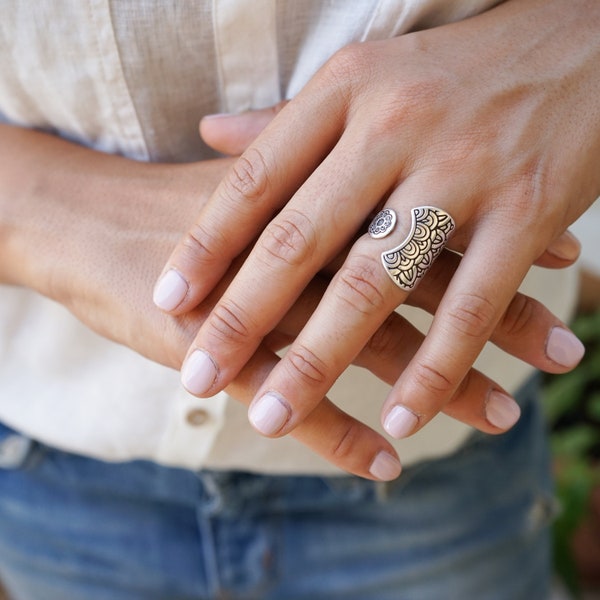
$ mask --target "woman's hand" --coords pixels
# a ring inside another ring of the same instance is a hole
[[[204,299],[235,257],[264,229],[253,251],[200,330],[190,348],[182,380],[194,394],[209,395],[224,387],[234,378],[264,338],[275,327],[313,276],[338,254],[382,205],[395,209],[400,221],[393,235],[382,241],[363,236],[356,241],[309,322],[261,387],[250,409],[251,420],[265,435],[285,435],[310,415],[332,384],[397,306],[410,297],[390,280],[378,256],[402,241],[409,231],[411,208],[434,204],[452,215],[457,227],[447,247],[464,254],[439,305],[430,332],[396,382],[383,410],[384,428],[398,438],[419,429],[465,387],[465,374],[505,313],[525,273],[550,247],[560,256],[560,235],[600,192],[600,86],[597,65],[600,58],[600,5],[590,1],[513,0],[477,17],[458,23],[385,41],[350,46],[334,56],[295,99],[291,101],[237,161],[167,263],[165,273],[178,282],[182,293],[163,308],[182,315]],[[554,371],[569,370],[581,359],[582,346],[560,328],[546,337],[546,368]],[[203,372],[202,385],[195,385],[197,372]]]
[[[194,336],[245,258],[241,256],[206,300],[186,315],[170,316],[157,310],[149,298],[155,274],[190,221],[201,208],[232,161],[226,159],[186,165],[161,165],[140,163],[88,150],[51,136],[12,127],[0,127],[0,281],[30,287],[64,305],[85,324],[102,335],[127,346],[155,361],[178,369]],[[324,399],[293,435],[340,468],[362,476],[377,479],[393,479],[401,468],[394,449],[378,434],[349,416]],[[226,389],[233,396],[247,405],[278,360],[274,350],[293,341],[317,306],[327,285],[326,277],[318,275]],[[557,330],[569,335],[563,324],[537,303],[518,295],[494,334],[497,344],[543,368],[549,364],[543,350],[546,337]],[[389,383],[394,383],[420,343],[422,336],[398,315],[393,313],[366,345],[354,361]],[[516,414],[486,400],[486,390],[502,391],[482,375],[472,370],[469,382],[446,407],[448,413],[496,433],[511,425]],[[430,311],[441,299],[447,281],[459,260],[449,253],[441,257],[429,278],[410,299]]]

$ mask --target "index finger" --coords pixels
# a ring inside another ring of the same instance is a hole
[[[158,307],[174,314],[181,314],[190,310],[203,300],[226,271],[232,260],[247,247],[279,208],[285,204],[326,155],[341,133],[343,118],[336,109],[337,103],[327,100],[332,91],[318,87],[308,94],[301,94],[283,108],[255,141],[234,164],[200,213],[196,221],[171,254],[155,288],[154,300]]]

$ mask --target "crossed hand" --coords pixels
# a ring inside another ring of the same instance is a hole
[[[598,6],[584,1],[580,12],[569,10],[565,0],[510,2],[466,21],[392,39],[349,46],[336,54],[289,104],[256,113],[203,120],[203,137],[230,155],[244,149],[240,139],[250,132],[259,134],[233,165],[170,258],[155,289],[155,303],[173,315],[184,314],[208,296],[235,259],[259,237],[192,342],[182,372],[183,383],[194,395],[209,396],[226,387],[268,338],[314,278],[325,271],[335,273],[317,304],[311,308],[281,361],[272,356],[275,365],[252,399],[249,420],[263,435],[282,436],[307,423],[330,441],[325,456],[341,467],[364,476],[390,478],[400,470],[393,453],[380,436],[335,408],[324,396],[349,363],[360,363],[394,386],[383,406],[382,423],[388,434],[399,438],[415,432],[441,411],[489,433],[503,432],[519,418],[518,405],[502,387],[470,367],[488,339],[540,369],[563,373],[576,365],[584,349],[567,328],[537,303],[516,291],[532,264],[562,268],[575,260],[578,246],[565,230],[600,194],[600,142]],[[382,255],[397,250],[400,262],[413,225],[412,210],[425,205],[451,218],[453,231],[445,232],[434,263],[429,256],[411,286],[399,286],[382,262]],[[426,337],[393,312],[403,302],[417,305],[436,315]],[[383,206],[398,216],[385,241],[360,233]],[[388,361],[373,360],[373,349],[386,354]]]

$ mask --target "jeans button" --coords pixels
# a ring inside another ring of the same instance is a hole
[[[17,434],[13,434],[8,436],[0,442],[0,468],[11,469],[19,468],[25,462],[33,442],[30,439]]]

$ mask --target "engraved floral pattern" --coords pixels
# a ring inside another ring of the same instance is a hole
[[[369,235],[373,238],[382,238],[388,235],[393,229],[396,223],[396,213],[390,209],[383,209],[373,219],[368,229]]]
[[[393,281],[403,290],[411,291],[426,272],[443,249],[455,225],[449,214],[442,210],[431,206],[412,208],[412,226],[409,235],[399,246],[381,254],[383,264]]]

